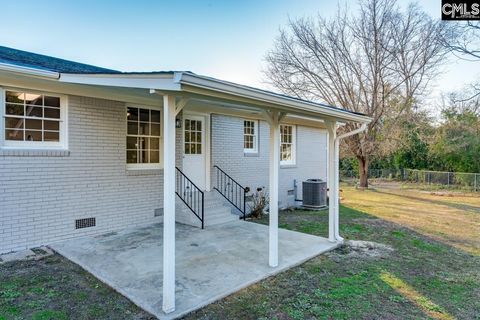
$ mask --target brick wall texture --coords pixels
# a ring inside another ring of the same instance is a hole
[[[163,207],[163,170],[126,170],[126,105],[122,102],[84,97],[68,96],[68,132],[69,146],[68,151],[0,151],[0,253],[24,249],[80,236],[100,234],[132,226],[161,221],[161,217],[154,217],[154,210]],[[229,116],[212,115],[212,165],[217,164],[244,185],[253,188],[260,186],[268,186],[268,146],[269,128],[266,122],[261,121],[259,126],[260,142],[258,156],[245,156],[243,152],[243,119]],[[319,129],[297,126],[297,164],[291,168],[282,168],[280,174],[280,200],[283,207],[293,204],[293,196],[287,196],[288,190],[293,190],[293,179],[319,178],[326,179],[326,133]],[[96,217],[96,227],[75,230],[75,219]],[[177,129],[177,165],[181,167],[182,151],[182,129]]]
[[[243,119],[235,117],[212,114],[212,165],[217,165],[241,184],[253,190],[259,187],[265,187],[268,191],[269,177],[269,124],[264,121],[259,121],[259,143],[258,154],[244,154],[243,145]],[[301,200],[302,192],[302,181],[311,178],[319,178],[326,181],[327,147],[327,133],[323,129],[301,126],[296,126],[296,165],[281,167],[279,177],[279,193],[280,209],[294,205],[294,195],[288,195],[288,191],[294,189],[294,180],[298,181],[298,196]],[[215,183],[215,171],[212,169],[212,183]]]

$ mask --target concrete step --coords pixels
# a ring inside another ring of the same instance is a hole
[[[205,192],[204,197],[204,215],[205,219],[204,224],[206,226],[216,225],[239,220],[239,216],[232,213],[231,207],[225,199],[216,190],[211,192]],[[176,206],[177,210],[176,219],[177,222],[198,227],[201,227],[201,222],[181,200],[177,198]]]

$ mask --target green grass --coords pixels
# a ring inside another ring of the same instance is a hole
[[[340,249],[333,255],[322,255],[276,276],[272,277],[187,316],[186,319],[454,319],[480,319],[480,259],[474,246],[450,245],[451,238],[448,233],[446,238],[433,238],[423,233],[423,221],[416,231],[411,223],[401,223],[408,220],[403,208],[403,198],[375,192],[374,201],[369,202],[370,192],[348,190],[357,198],[361,198],[359,211],[349,198],[341,208],[341,235],[347,239],[373,241],[389,245],[395,249],[392,254],[379,258],[354,257],[343,255]],[[328,233],[328,211],[306,211],[298,210],[282,212],[280,216],[280,227],[326,237]],[[422,202],[414,204],[417,210],[423,204],[423,210],[437,213],[445,208],[441,203]],[[449,222],[463,224],[467,219],[461,212],[459,220],[450,209]],[[380,217],[397,217],[399,224]],[[476,241],[474,234],[469,232],[467,241]],[[268,224],[268,216],[256,222]],[[372,215],[367,208],[374,208]],[[470,223],[476,223],[475,216]],[[418,215],[418,211],[410,214]]]
[[[58,255],[54,255],[37,261],[23,261],[8,263],[0,265],[0,320],[14,320],[21,319],[44,320],[84,319],[153,319],[152,316],[137,307],[128,300],[108,287],[76,265]]]
[[[186,319],[449,319],[480,319],[480,281],[479,214],[471,210],[480,206],[480,200],[476,198],[448,198],[402,190],[360,191],[345,187],[341,209],[341,234],[346,239],[373,241],[391,246],[395,250],[387,256],[378,258],[351,256],[342,247],[329,255],[321,255],[301,265],[251,286],[187,316]],[[0,320],[27,319],[151,319],[149,315],[77,266],[55,254],[39,261],[16,262],[0,265]],[[281,213],[279,225],[283,228],[328,237],[328,211],[297,211]],[[267,224],[269,220],[265,217],[255,222]],[[458,204],[469,205],[464,211]]]

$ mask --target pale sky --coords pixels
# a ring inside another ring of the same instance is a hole
[[[338,4],[334,1],[320,0],[292,0],[170,1],[109,1],[89,0],[81,1],[53,0],[37,1],[18,0],[2,3],[0,26],[0,45],[6,46],[124,71],[184,70],[261,88],[270,89],[264,82],[262,71],[265,65],[264,58],[267,51],[271,49],[279,28],[285,26],[289,18],[317,15],[332,16]],[[444,68],[444,73],[433,82],[431,99],[437,99],[442,89],[448,91],[458,89],[480,77],[480,63],[474,63],[452,58]],[[426,0],[419,3],[433,17],[440,17],[440,0]],[[399,1],[403,5],[410,1]],[[357,2],[350,2],[353,8]]]

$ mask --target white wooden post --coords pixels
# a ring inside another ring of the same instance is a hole
[[[276,111],[265,111],[264,114],[266,119],[270,126],[270,143],[269,166],[269,267],[278,267],[278,200],[279,178],[280,156],[280,122],[285,115],[286,114]]]
[[[163,250],[163,301],[162,308],[165,313],[169,313],[175,311],[175,139],[175,118],[176,114],[175,105],[175,96],[165,95],[163,97],[164,110],[163,133],[164,142],[163,146],[164,166],[164,195]]]
[[[325,122],[328,132],[328,157],[327,168],[328,172],[327,179],[327,184],[329,199],[329,230],[328,237],[330,242],[335,242],[335,205],[336,201],[335,182],[336,177],[335,172],[335,149],[336,127],[336,122]]]
[[[336,241],[343,241],[344,239],[340,236],[339,229],[340,222],[339,221],[339,203],[340,197],[339,166],[339,157],[340,141],[337,139],[335,139],[334,150],[334,174],[335,178],[333,182],[334,193],[334,232]]]
[[[278,203],[279,173],[280,151],[280,141],[279,118],[279,113],[275,111],[272,115],[272,122],[270,125],[270,141],[269,186],[270,199],[269,202],[269,267],[278,267]]]

